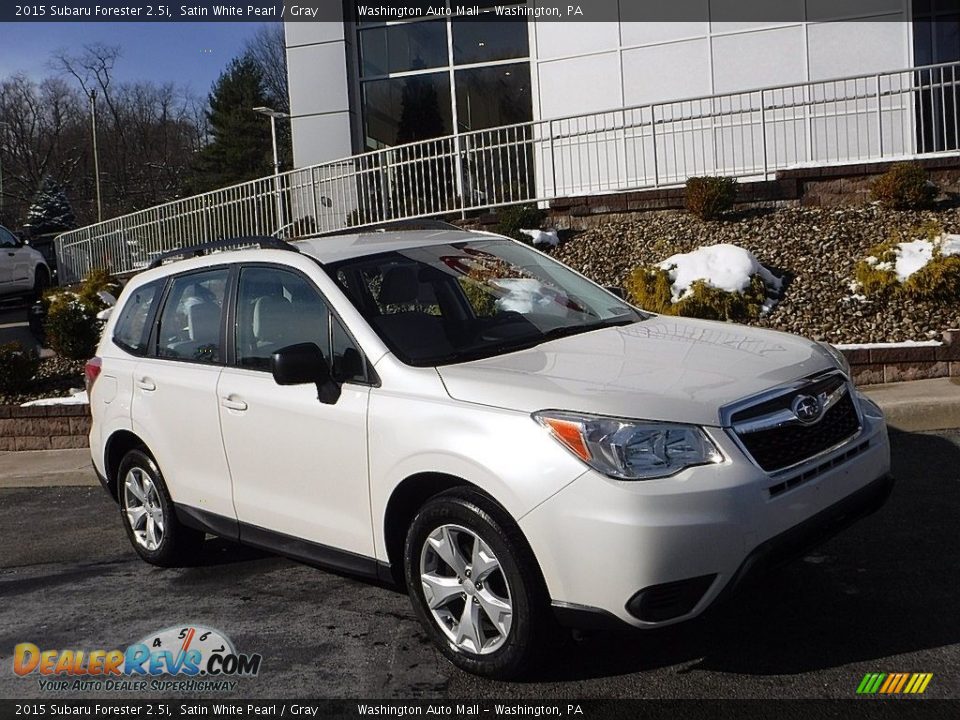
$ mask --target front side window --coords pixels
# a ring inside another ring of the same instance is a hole
[[[614,296],[556,262],[511,240],[485,240],[429,246],[343,261],[327,269],[386,344],[403,361],[411,365],[428,366],[466,361],[530,347],[560,337],[643,320],[645,316]]]
[[[235,334],[237,365],[242,368],[269,371],[272,354],[285,347],[302,343],[312,343],[318,346],[331,369],[334,380],[341,381],[365,381],[365,364],[360,350],[337,318],[331,314],[325,300],[313,284],[300,274],[278,268],[254,266],[241,269],[238,291]]]
[[[163,358],[205,363],[218,363],[224,360],[221,345],[221,322],[226,287],[230,271],[223,268],[176,277],[173,281],[160,317],[158,332],[157,355]]]
[[[149,335],[147,323],[150,313],[163,286],[163,281],[158,281],[147,284],[135,289],[126,301],[114,330],[114,342],[123,349],[134,354],[140,355],[146,352]]]

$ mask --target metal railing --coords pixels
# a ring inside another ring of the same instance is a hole
[[[766,179],[778,170],[791,167],[911,157],[958,151],[958,62],[925,67],[707,96],[506,126],[391,147],[264,178],[146,209],[60,235],[55,242],[61,283],[74,282],[94,268],[108,268],[116,273],[136,272],[165,250],[231,236],[264,235],[293,238],[401,219],[461,213],[517,203],[545,201],[565,197],[678,185],[693,175],[727,175],[747,179]]]

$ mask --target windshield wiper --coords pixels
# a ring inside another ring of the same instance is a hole
[[[547,331],[543,335],[540,342],[545,342],[561,338],[605,328],[633,324],[639,320],[636,318],[629,318],[621,316],[617,316],[602,321],[583,325],[573,325],[557,327]]]

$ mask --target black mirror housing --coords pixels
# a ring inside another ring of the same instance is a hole
[[[333,380],[330,368],[319,347],[314,343],[301,343],[285,347],[272,354],[270,364],[271,372],[277,385],[290,385],[315,384],[318,391],[318,399],[325,404],[335,404],[340,395],[340,387]]]

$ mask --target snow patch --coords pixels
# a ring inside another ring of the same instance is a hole
[[[547,230],[533,229],[520,229],[520,232],[530,237],[534,246],[539,246],[556,247],[559,243],[558,232],[554,229]]]
[[[698,248],[692,252],[673,255],[659,264],[660,268],[668,271],[671,282],[672,303],[693,295],[692,285],[697,281],[702,281],[711,287],[732,293],[743,293],[750,285],[752,276],[759,274],[768,289],[779,291],[782,285],[781,280],[764,267],[749,250],[731,244],[720,244]],[[762,312],[767,314],[776,304],[776,299],[769,298],[764,304]]]
[[[89,399],[86,391],[79,391],[67,397],[51,398],[46,398],[22,403],[21,407],[49,406],[68,405],[89,405]]]
[[[892,271],[896,274],[898,281],[902,283],[929,263],[937,253],[942,256],[960,255],[960,234],[944,234],[932,240],[926,239],[898,243],[894,250],[896,257],[895,262],[878,262],[876,258],[871,256],[865,258],[865,262],[879,270]]]
[[[874,343],[834,344],[834,347],[840,350],[873,349],[895,348],[908,347],[940,347],[943,343],[939,341],[900,341],[902,342],[879,343]]]

